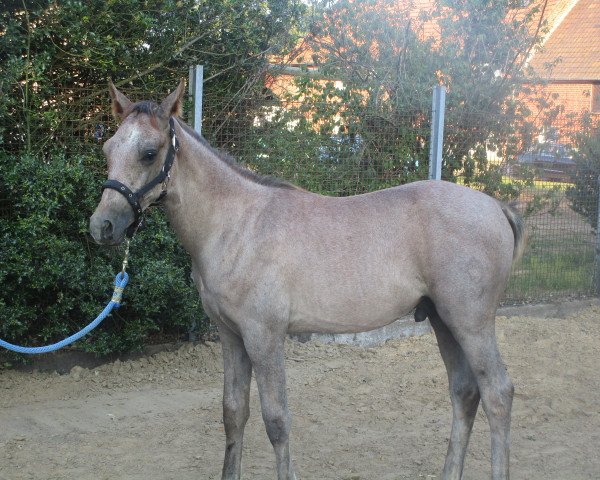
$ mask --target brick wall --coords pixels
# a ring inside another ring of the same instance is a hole
[[[590,82],[584,83],[569,82],[561,83],[556,82],[543,86],[532,86],[532,91],[526,99],[532,113],[532,119],[542,125],[551,109],[549,105],[560,106],[562,110],[552,123],[559,137],[557,140],[567,143],[572,143],[573,137],[581,128],[580,120],[583,114],[592,112],[592,99],[599,89],[599,85]],[[535,101],[527,101],[528,98],[543,97],[549,102],[547,106],[540,107]]]
[[[585,84],[581,83],[565,83],[561,84],[557,83],[555,84],[551,84],[546,87],[546,91],[550,94],[558,94],[559,96],[557,102],[564,106],[565,110],[565,113],[575,113],[579,114],[587,112],[590,112],[591,104],[591,95],[592,85],[589,83]]]

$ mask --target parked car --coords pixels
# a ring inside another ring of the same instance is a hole
[[[573,159],[572,148],[568,145],[552,142],[540,144],[522,154],[518,155],[517,160],[517,164],[521,166],[527,166],[533,169],[537,178],[550,181],[569,182],[572,180],[571,175],[575,172],[576,163]]]

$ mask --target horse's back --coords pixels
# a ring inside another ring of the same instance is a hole
[[[499,202],[484,193],[449,182],[426,180],[359,195],[346,197],[326,197],[295,191],[296,199],[285,228],[294,232],[293,239],[304,240],[310,246],[313,242],[344,246],[352,249],[350,253],[365,254],[365,247],[370,245],[389,248],[402,247],[426,251],[434,248],[440,238],[447,240],[455,237],[459,242],[456,246],[458,250],[486,248],[490,242],[512,255],[513,236],[510,226]],[[417,247],[423,244],[423,249]]]

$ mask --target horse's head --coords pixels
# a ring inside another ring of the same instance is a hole
[[[180,114],[184,85],[182,80],[177,89],[164,99],[160,105],[150,102],[133,103],[110,82],[109,86],[113,114],[122,122],[117,131],[103,146],[108,165],[108,178],[100,202],[90,220],[90,232],[96,242],[103,244],[120,244],[126,235],[134,230],[142,212],[149,205],[159,199],[169,172],[165,165],[173,162],[176,148],[171,117]]]

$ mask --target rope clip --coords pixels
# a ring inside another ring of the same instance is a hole
[[[130,248],[130,240],[128,237],[126,240],[125,252],[123,261],[122,266],[121,275],[122,273],[121,278],[123,278],[125,274],[128,263],[129,252]]]

